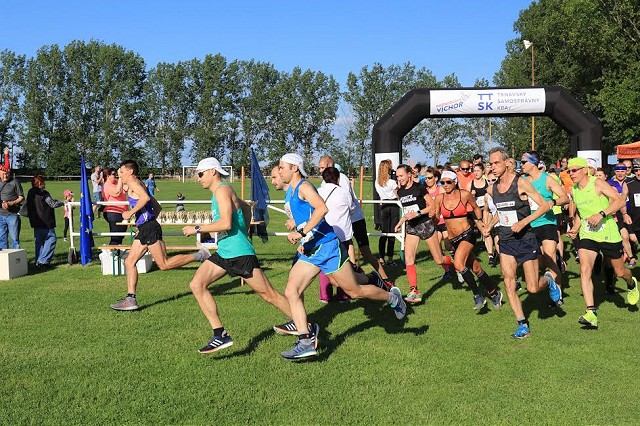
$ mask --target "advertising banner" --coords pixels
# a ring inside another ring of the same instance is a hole
[[[494,89],[460,90],[430,90],[430,115],[434,116],[443,115],[483,115],[544,113],[546,100],[544,88],[520,88],[516,89]]]

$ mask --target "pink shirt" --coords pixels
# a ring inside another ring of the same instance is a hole
[[[125,191],[121,191],[120,196],[113,196],[108,193],[108,191],[115,191],[117,184],[106,181],[103,186],[102,195],[103,201],[127,201],[127,197]],[[120,205],[118,206],[105,206],[104,212],[121,213],[129,209],[127,205]]]

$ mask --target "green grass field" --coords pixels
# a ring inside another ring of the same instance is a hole
[[[599,291],[601,327],[596,331],[581,330],[576,320],[584,309],[575,261],[570,260],[564,312],[546,310],[546,295],[522,296],[531,321],[532,337],[523,341],[513,341],[514,319],[507,303],[502,310],[475,314],[470,292],[439,280],[442,271],[422,252],[418,265],[419,283],[428,301],[411,309],[405,322],[398,322],[389,308],[368,302],[321,305],[316,283],[305,293],[309,317],[321,325],[321,354],[316,361],[297,364],[282,360],[279,353],[293,345],[294,338],[275,335],[270,328],[284,319],[236,279],[224,278],[211,288],[226,326],[236,344],[220,353],[205,358],[195,351],[209,339],[210,330],[187,287],[197,264],[177,270],[140,275],[138,298],[144,309],[132,313],[113,312],[108,305],[124,295],[126,288],[124,277],[101,276],[99,263],[85,267],[65,264],[68,244],[62,241],[62,214],[59,210],[56,269],[0,283],[0,424],[233,424],[250,423],[289,424],[639,424],[640,418],[636,404],[638,392],[637,364],[639,313],[625,305],[622,281],[618,283],[619,295],[607,298]],[[257,238],[253,241],[273,286],[283,291],[294,250],[283,238],[272,237],[266,245]],[[160,181],[158,199],[175,199],[176,192],[183,191],[189,200],[208,199],[210,195],[195,184]],[[33,259],[33,235],[27,221],[23,221],[22,245]],[[73,188],[79,200],[78,183],[51,182],[46,187],[57,198],[65,187]],[[404,292],[408,286],[402,269],[389,270]],[[282,230],[283,215],[272,214],[271,231]],[[96,219],[96,229],[107,230],[105,221]],[[500,282],[499,268],[486,268]],[[185,238],[171,237],[169,241],[185,244]],[[371,196],[370,182],[365,187],[365,199]]]

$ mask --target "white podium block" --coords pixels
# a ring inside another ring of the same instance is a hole
[[[102,275],[125,275],[126,273],[123,255],[126,252],[120,251],[119,253],[115,250],[103,250],[99,256],[101,263]],[[151,254],[147,252],[136,264],[137,273],[145,273],[149,272],[153,264]]]
[[[0,252],[0,280],[8,280],[28,274],[28,262],[25,250],[21,249],[2,249]]]

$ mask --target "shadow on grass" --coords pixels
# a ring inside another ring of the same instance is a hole
[[[226,294],[230,290],[234,288],[241,287],[241,279],[234,279],[228,282],[219,284],[212,284],[209,290],[212,296],[221,296]],[[188,291],[170,296],[139,307],[138,311],[140,311],[162,304],[175,301],[187,296],[191,296],[193,292]],[[254,294],[253,290],[248,286],[245,287],[249,290],[248,291],[242,292],[236,292],[227,294],[227,295],[244,294]]]
[[[309,315],[309,321],[318,323],[320,327],[319,344],[322,349],[318,357],[312,360],[324,361],[341,345],[346,341],[348,337],[374,327],[383,327],[388,334],[409,333],[416,335],[423,335],[428,331],[429,326],[407,328],[403,327],[405,320],[397,320],[389,307],[382,307],[379,302],[365,301],[356,301],[349,303],[329,303]],[[345,331],[334,336],[326,330],[338,314],[361,308],[363,308],[368,320],[352,327]],[[272,329],[268,329],[250,339],[246,347],[215,359],[226,359],[239,356],[246,356],[252,353],[267,339],[275,333]],[[407,306],[407,315],[413,312],[412,308]]]

